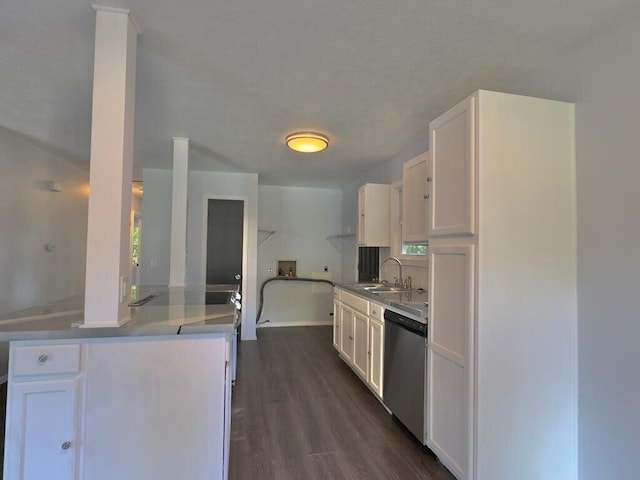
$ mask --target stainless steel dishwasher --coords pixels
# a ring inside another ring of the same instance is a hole
[[[425,445],[425,420],[426,352],[427,324],[418,321],[386,309],[384,314],[385,324],[384,353],[384,381],[383,402],[396,418],[404,424],[417,438],[421,443]]]

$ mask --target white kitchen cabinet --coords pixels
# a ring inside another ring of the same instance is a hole
[[[466,400],[472,379],[472,369],[473,344],[468,343],[473,337],[472,305],[473,299],[473,245],[460,247],[449,247],[435,246],[430,248],[431,281],[427,363],[427,423],[429,427],[427,431],[427,444],[453,472],[462,475],[467,471],[467,454],[468,442],[466,426],[470,417],[469,404]]]
[[[343,304],[340,307],[341,329],[341,339],[340,352],[346,360],[350,363],[353,361],[354,340],[353,330],[354,322],[354,315],[352,310]]]
[[[44,478],[67,480],[79,478],[78,465],[80,443],[79,430],[81,415],[80,401],[82,388],[80,371],[81,345],[75,344],[53,345],[11,344],[10,354],[5,443],[4,478],[8,480],[34,480]]]
[[[185,478],[192,480],[226,479],[230,441],[231,359],[231,340],[228,334],[186,334],[178,336],[95,338],[78,340],[20,341],[11,343],[5,448],[4,478],[8,480],[73,479],[108,480],[115,478],[132,478],[166,480]]]
[[[428,208],[430,195],[427,181],[430,156],[429,152],[426,152],[403,164],[402,189],[402,240],[406,243],[426,243],[428,240],[428,218],[430,213]]]
[[[475,234],[475,174],[476,168],[475,153],[476,123],[475,112],[476,99],[473,95],[430,123],[431,149],[431,163],[427,181],[431,186],[431,208],[429,237],[446,235]]]
[[[354,335],[353,366],[357,372],[365,379],[367,379],[368,367],[368,317],[358,312],[354,312]]]
[[[334,298],[340,298],[339,306],[342,327],[340,336],[342,344],[339,350],[343,358],[347,363],[362,379],[378,397],[382,399],[383,385],[384,327],[383,306],[358,295],[336,288],[334,288]],[[334,320],[334,333],[335,331],[335,318]]]
[[[479,91],[431,123],[431,192],[428,365],[427,386],[427,444],[459,480],[479,480],[560,478],[571,480],[577,479],[577,359],[575,162],[574,151],[574,113],[572,104],[484,91]],[[539,461],[552,449],[554,462]]]
[[[5,480],[38,480],[42,479],[63,480],[78,479],[78,456],[79,444],[78,430],[80,414],[79,405],[81,381],[76,375],[71,378],[57,378],[30,380],[10,385],[8,394],[4,476]]]
[[[389,214],[390,190],[390,185],[384,184],[365,184],[358,189],[358,245],[363,246],[373,246],[386,247],[390,246]]]

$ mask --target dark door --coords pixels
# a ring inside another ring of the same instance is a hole
[[[208,204],[206,284],[241,284],[241,277],[243,262],[243,236],[244,204],[243,200],[231,200],[209,199]]]

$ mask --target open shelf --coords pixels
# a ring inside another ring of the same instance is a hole
[[[337,250],[342,251],[343,241],[346,238],[355,237],[355,233],[342,233],[344,234],[339,234],[327,236],[326,239],[335,246]]]
[[[262,245],[276,234],[276,230],[270,230],[266,229],[258,228],[258,242],[257,247],[259,247]],[[260,234],[263,234],[263,238],[261,240],[260,238]]]

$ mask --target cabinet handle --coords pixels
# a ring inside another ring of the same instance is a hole
[[[71,446],[71,442],[67,441],[66,440],[63,444],[62,442],[61,448],[64,450],[68,450]]]
[[[429,199],[429,194],[425,194],[427,195],[424,195],[424,199]]]
[[[432,182],[432,177],[427,177],[427,182]]]
[[[376,313],[376,311],[374,310],[372,310],[373,315],[377,314]]]
[[[48,355],[46,354],[41,354],[38,358],[38,362],[41,363],[45,363],[48,359]]]
[[[353,340],[353,337],[351,336],[348,337],[350,338],[348,339]]]

